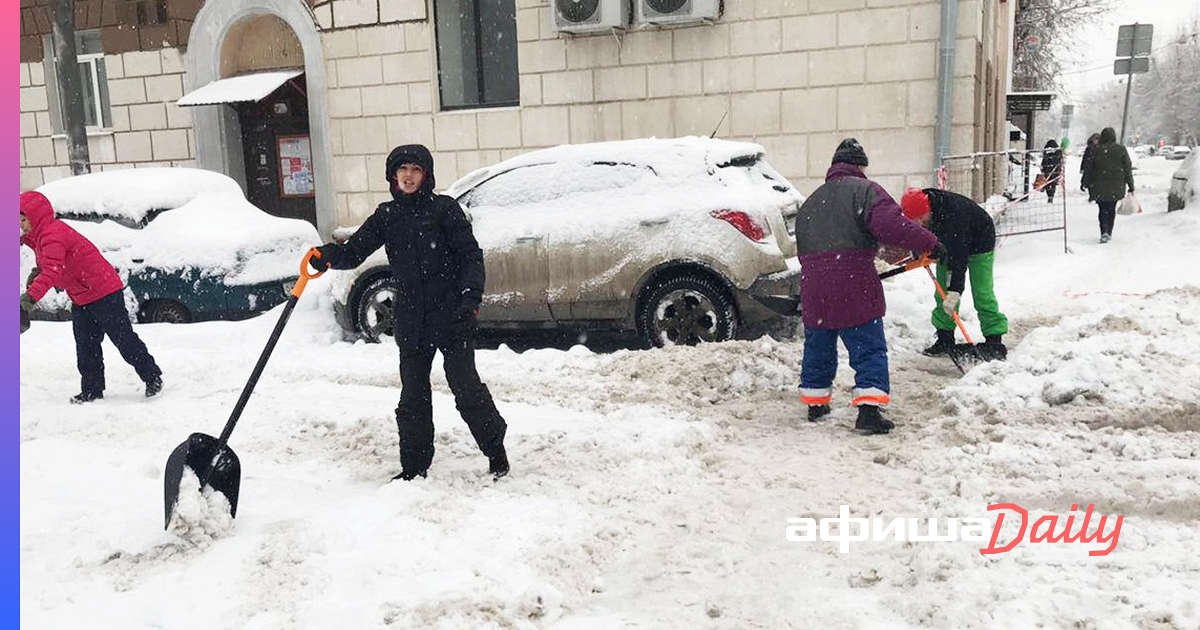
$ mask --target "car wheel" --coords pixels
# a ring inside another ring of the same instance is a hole
[[[738,323],[733,301],[726,290],[711,278],[696,274],[685,274],[671,277],[653,285],[644,293],[645,297],[640,303],[638,319],[639,330],[647,341],[658,348],[667,345],[694,345],[705,342],[727,341],[734,337]]]
[[[170,300],[155,300],[145,306],[143,320],[148,323],[188,323],[192,321],[192,315],[186,307],[178,302]]]
[[[385,336],[394,336],[395,303],[397,296],[397,284],[391,276],[381,276],[368,283],[360,293],[354,311],[354,325],[364,340],[376,344]]]

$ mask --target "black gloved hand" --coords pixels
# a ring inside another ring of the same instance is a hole
[[[328,269],[332,266],[337,250],[339,246],[335,243],[327,243],[314,249],[320,253],[319,257],[315,256],[309,259],[309,264],[311,268],[318,272],[322,272]]]
[[[26,283],[26,289],[28,289],[40,274],[40,268],[34,267],[27,278]]]
[[[33,311],[35,302],[27,293],[23,293],[20,298],[20,309],[28,315]]]
[[[948,252],[944,245],[939,241],[934,247],[930,254],[931,258],[938,261],[944,260],[948,256]]]
[[[451,315],[451,320],[449,326],[449,330],[453,336],[462,336],[469,332],[474,327],[477,310],[477,306],[473,301],[467,300],[463,300],[456,308]]]

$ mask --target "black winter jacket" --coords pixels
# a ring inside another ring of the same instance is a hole
[[[1106,128],[1102,131],[1100,142],[1084,175],[1091,196],[1098,202],[1114,203],[1125,197],[1126,190],[1132,191],[1134,187],[1131,159],[1126,148],[1116,142],[1116,135],[1112,128]]]
[[[345,243],[333,249],[328,263],[335,269],[354,269],[381,246],[385,248],[391,270],[398,284],[398,298],[395,304],[395,340],[403,348],[438,345],[446,341],[447,329],[455,312],[460,306],[474,310],[481,303],[485,280],[484,256],[472,232],[470,223],[456,200],[448,196],[433,194],[432,157],[424,146],[412,145],[397,148],[388,159],[388,180],[401,163],[417,163],[426,168],[427,177],[421,189],[412,195],[406,195],[392,187],[393,200],[379,205],[375,211]]]
[[[995,247],[995,225],[989,214],[980,206],[968,197],[940,189],[929,188],[924,190],[930,200],[931,216],[929,228],[947,250],[947,260],[941,261],[950,267],[950,281],[945,290],[963,293],[968,259],[972,255],[993,251]]]

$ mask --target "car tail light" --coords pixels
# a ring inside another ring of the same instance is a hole
[[[762,241],[772,234],[770,227],[764,219],[742,211],[728,210],[717,210],[710,213],[713,217],[727,222],[748,238],[754,241]]]

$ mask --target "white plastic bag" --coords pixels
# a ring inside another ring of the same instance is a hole
[[[1140,213],[1142,212],[1141,206],[1134,193],[1130,192],[1117,204],[1116,212],[1122,215],[1130,215]]]

